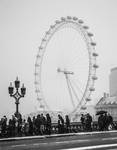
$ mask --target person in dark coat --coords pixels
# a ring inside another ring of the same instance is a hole
[[[16,120],[17,120],[15,116],[13,114],[12,117],[12,121],[11,119],[12,129],[12,136],[15,136],[16,134]]]
[[[88,113],[86,116],[86,130],[88,131],[92,131],[91,122],[92,124],[92,116]]]
[[[65,128],[67,133],[71,132],[70,131],[70,120],[67,114],[65,117]]]
[[[82,127],[83,132],[85,129],[85,118],[84,114],[81,114],[81,118],[80,119]]]
[[[46,114],[46,133],[50,135],[51,133],[51,118],[49,114]]]
[[[8,126],[8,137],[11,137],[12,135],[12,121],[13,120],[9,119]]]
[[[104,113],[103,116],[103,121],[104,129],[103,130],[107,131],[108,129],[108,118],[107,113]]]
[[[33,135],[36,135],[37,130],[36,125],[36,119],[34,115],[32,120],[33,124]]]
[[[113,118],[108,112],[107,117],[107,130],[111,130],[113,127],[114,129]]]
[[[35,132],[36,130],[35,134],[37,135],[41,134],[40,125],[41,127],[41,118],[40,114],[38,114],[36,119],[35,120],[35,124],[36,128]]]
[[[42,113],[40,117],[41,117],[41,118],[40,122],[41,120],[40,130],[42,136],[45,132],[45,129],[46,121],[45,117]]]
[[[22,130],[21,132],[22,128],[22,115],[20,114],[18,118],[18,135],[21,136],[22,134]]]
[[[64,133],[64,120],[60,114],[58,116],[58,133],[61,133],[59,134]]]
[[[30,117],[28,117],[27,122],[29,126],[28,133],[29,135],[33,135],[33,125],[32,121]]]
[[[102,113],[98,118],[98,121],[99,131],[103,131],[104,129],[104,117]]]
[[[1,132],[3,136],[5,136],[7,127],[7,119],[5,115],[1,120],[1,130],[2,128]]]

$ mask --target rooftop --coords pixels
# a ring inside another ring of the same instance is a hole
[[[115,67],[111,69],[111,72],[116,70],[117,72],[117,67]]]
[[[113,107],[117,107],[117,96],[113,96],[115,97],[102,97],[96,105],[96,107],[105,107],[103,106],[108,107],[106,106],[110,107],[112,106]]]

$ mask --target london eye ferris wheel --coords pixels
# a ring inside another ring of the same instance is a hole
[[[85,110],[87,108],[87,104],[91,99],[91,95],[93,91],[95,91],[94,83],[97,78],[96,74],[96,70],[98,67],[96,60],[98,55],[95,50],[96,43],[93,40],[93,34],[87,30],[90,28],[84,24],[83,20],[73,17],[67,16],[66,18],[62,17],[61,20],[56,20],[54,25],[51,25],[49,29],[45,34],[42,40],[36,57],[35,68],[35,85],[37,97],[38,102],[41,109],[55,111],[65,111],[72,115],[77,112],[78,114],[81,110]]]

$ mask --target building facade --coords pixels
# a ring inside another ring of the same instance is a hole
[[[112,68],[109,76],[109,83],[110,93],[110,97],[117,96],[117,66],[116,68]]]
[[[117,121],[117,66],[116,68],[112,68],[109,76],[109,94],[105,93],[104,94],[103,96],[96,105],[95,107],[96,111],[104,110],[111,114],[113,118],[113,120]]]
[[[96,111],[98,111],[102,110],[106,111],[112,116],[114,121],[117,121],[117,96],[110,97],[107,93],[106,97],[104,96],[100,99],[98,103],[97,102],[95,109],[96,107]]]

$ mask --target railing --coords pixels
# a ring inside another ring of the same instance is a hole
[[[88,131],[87,129],[84,124],[84,128],[83,125],[82,126],[81,122],[71,122],[70,124],[69,131],[66,132],[66,128],[64,126],[64,132],[62,133],[75,133],[80,132],[95,131],[99,131],[98,122],[94,121],[93,123],[92,121],[91,127]],[[58,124],[56,123],[52,123],[51,134],[58,134],[59,133],[58,128]],[[7,132],[8,127],[7,127],[6,131],[3,135],[0,127],[0,138],[10,137],[8,135],[8,130]],[[113,122],[114,128],[116,131],[117,129],[117,121],[115,121]],[[15,137],[16,136],[26,136],[23,132],[19,135],[16,133]],[[33,135],[35,135],[34,133]]]
[[[71,122],[70,127],[70,132],[85,132],[86,131],[83,127],[81,123],[82,122]],[[53,134],[58,133],[58,124],[57,123],[53,123],[52,126],[52,132]],[[92,131],[98,131],[98,122],[96,121],[91,124]]]

